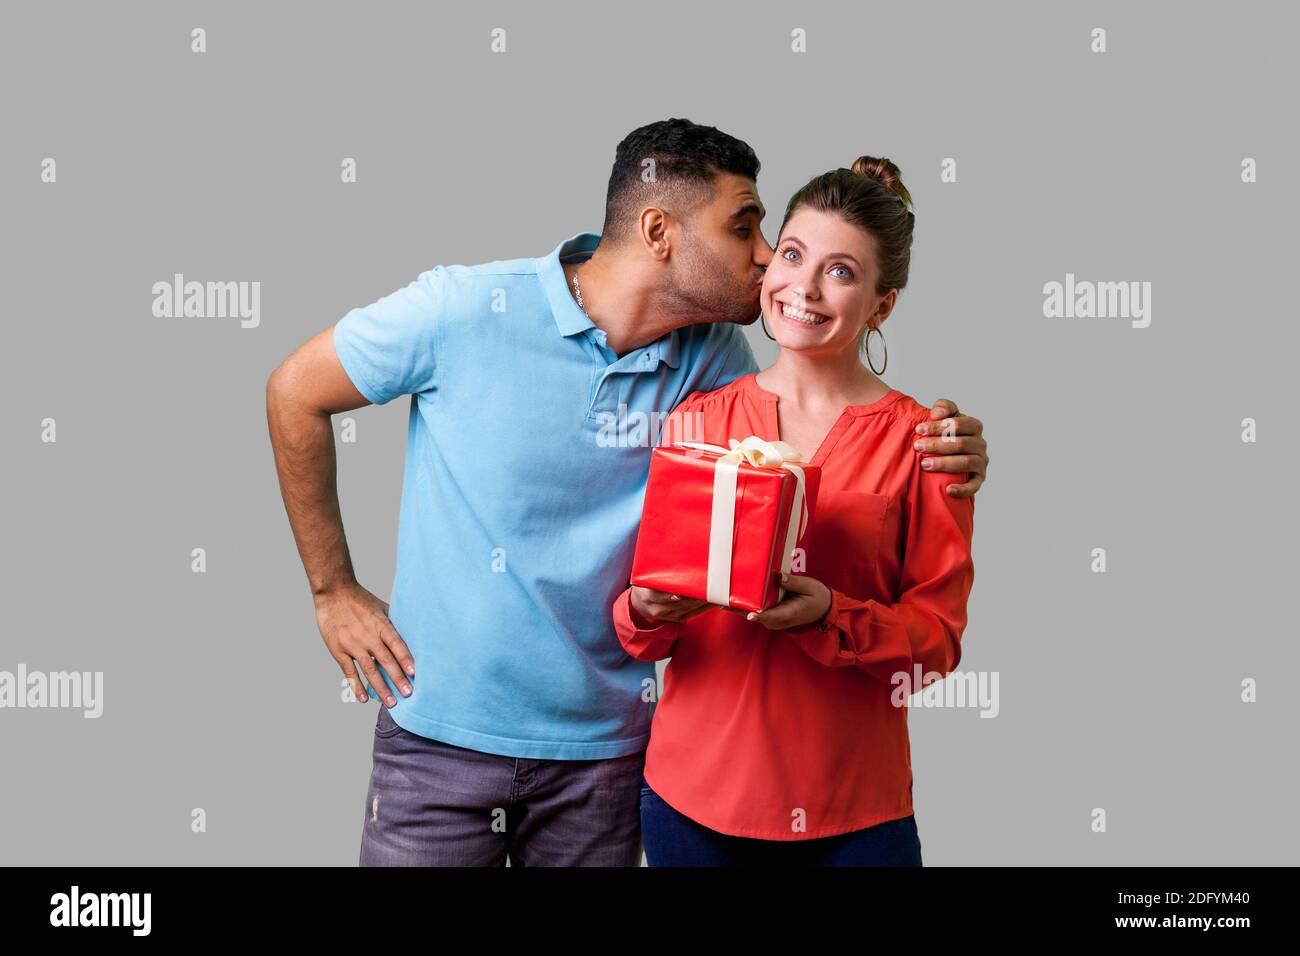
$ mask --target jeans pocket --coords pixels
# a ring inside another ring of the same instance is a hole
[[[388,738],[396,735],[404,730],[393,718],[389,708],[381,700],[378,704],[379,711],[376,722],[375,731],[375,737]]]

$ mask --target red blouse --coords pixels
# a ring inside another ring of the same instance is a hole
[[[725,834],[774,840],[812,839],[857,830],[912,814],[912,776],[905,696],[922,685],[901,686],[895,674],[948,674],[958,665],[972,575],[973,497],[953,498],[944,488],[969,476],[921,470],[923,454],[914,450],[915,424],[929,420],[929,409],[897,390],[870,404],[847,406],[809,462],[822,468],[812,520],[791,572],[817,578],[832,590],[832,606],[822,622],[777,632],[745,619],[741,613],[716,608],[682,621],[645,629],[632,618],[629,587],[613,604],[617,635],[630,656],[648,661],[671,657],[653,720],[644,773],[646,780],[669,805],[703,825]],[[752,372],[713,392],[692,394],[673,410],[662,430],[661,444],[688,439],[726,446],[728,438],[778,440],[777,395],[758,386]]]

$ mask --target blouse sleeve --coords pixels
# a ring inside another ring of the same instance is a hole
[[[680,636],[683,622],[664,622],[655,627],[642,627],[634,617],[630,602],[631,590],[629,586],[615,601],[613,607],[614,626],[619,639],[627,653],[638,660],[647,661],[657,661],[671,656],[673,647]]]
[[[955,669],[961,657],[960,639],[967,622],[966,604],[973,582],[972,542],[974,497],[955,498],[946,492],[947,485],[967,481],[967,474],[926,471],[919,466],[923,456],[917,453],[904,504],[904,551],[897,601],[858,600],[833,587],[830,609],[821,621],[783,631],[814,659],[828,666],[856,666],[888,683],[897,683],[895,675],[904,674],[911,678],[918,663],[926,684],[931,671],[943,677]],[[914,693],[922,687],[909,685]]]

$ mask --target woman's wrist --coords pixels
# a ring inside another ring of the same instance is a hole
[[[817,630],[823,632],[827,631],[831,628],[830,619],[831,613],[834,607],[834,592],[827,586],[826,593],[826,607],[822,614],[815,619],[805,624],[799,626],[799,630]]]

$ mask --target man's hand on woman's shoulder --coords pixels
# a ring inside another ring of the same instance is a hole
[[[983,484],[986,477],[989,460],[986,441],[982,436],[983,425],[979,419],[960,413],[955,403],[946,399],[939,399],[931,409],[930,420],[916,425],[915,451],[932,457],[923,459],[922,466],[933,471],[956,473],[969,472],[971,476],[965,483],[948,485],[948,494],[957,497],[973,496]]]

